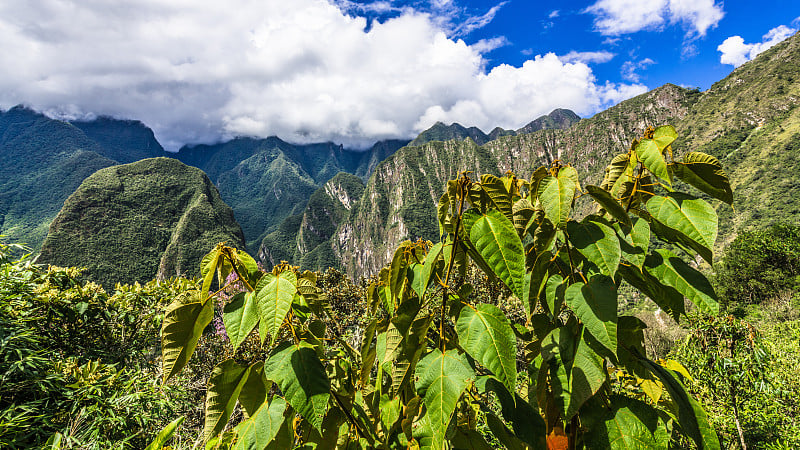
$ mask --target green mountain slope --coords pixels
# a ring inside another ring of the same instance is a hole
[[[264,139],[240,138],[221,144],[193,146],[181,149],[176,157],[185,163],[199,168],[206,172],[218,187],[224,201],[232,207],[237,221],[241,224],[249,249],[255,252],[268,234],[278,231],[280,224],[290,216],[302,214],[311,194],[339,172],[346,172],[366,178],[380,161],[408,142],[399,140],[381,141],[366,151],[349,150],[332,143],[297,145],[286,143],[275,136]]]
[[[800,217],[800,107],[800,33],[762,53],[758,57],[734,70],[731,74],[701,94],[696,104],[682,120],[676,124],[681,134],[678,146],[707,152],[719,158],[729,174],[734,192],[734,208],[719,207],[720,223],[720,242],[727,242],[733,239],[738,231],[765,227],[773,223],[782,221],[796,223]]]
[[[69,123],[51,119],[20,105],[4,112],[0,110],[0,234],[6,234],[10,240],[27,243],[32,249],[37,250],[45,238],[49,225],[67,198],[86,177],[100,169],[125,161],[137,160],[145,157],[162,156],[164,152],[151,131],[139,122],[102,118],[95,121]]]
[[[102,155],[121,164],[129,163],[148,158],[166,156],[164,149],[156,139],[152,130],[139,121],[129,120],[120,120],[107,117],[101,117],[90,121],[73,121],[69,123],[78,128],[88,137],[102,146]]]
[[[358,176],[342,172],[328,181],[311,195],[302,215],[291,216],[284,220],[278,229],[265,237],[260,246],[258,255],[267,266],[272,266],[283,260],[290,261],[312,270],[323,270],[329,267],[339,267],[338,261],[333,253],[330,240],[337,228],[349,215],[351,210],[361,197],[364,190],[364,183]]]
[[[234,219],[232,211],[221,199],[217,190],[203,172],[170,158],[152,158],[133,163],[105,168],[88,177],[68,199],[52,224],[42,248],[39,261],[61,266],[87,266],[89,276],[110,288],[115,281],[127,283],[148,281],[156,276],[167,277],[178,275],[199,276],[199,261],[218,242],[226,241],[231,246],[242,247],[244,243],[241,229]]]

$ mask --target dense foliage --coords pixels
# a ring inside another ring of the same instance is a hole
[[[631,316],[618,316],[618,286],[624,279],[678,320],[687,298],[700,311],[716,315],[719,304],[708,280],[673,251],[650,247],[651,238],[668,243],[677,251],[711,261],[717,226],[716,212],[705,200],[671,190],[673,177],[730,204],[731,188],[718,161],[695,151],[675,160],[670,145],[677,136],[671,126],[652,129],[609,165],[602,186],[581,186],[576,169],[557,161],[535,171],[530,179],[484,175],[478,181],[465,174],[449,182],[438,207],[441,242],[405,242],[396,250],[391,263],[367,289],[369,323],[356,339],[346,339],[315,274],[283,263],[265,274],[248,254],[220,244],[202,260],[202,287],[184,292],[167,308],[162,329],[164,380],[170,380],[187,365],[218,304],[222,304],[224,328],[233,350],[256,338],[268,355],[260,360],[227,359],[216,364],[208,379],[204,440],[221,448],[284,448],[296,445],[392,448],[402,446],[441,448],[448,445],[487,449],[492,443],[514,448],[589,448],[666,447],[671,443],[691,441],[700,448],[719,448],[719,441],[704,411],[684,385],[685,369],[675,361],[648,360],[643,344],[643,322]],[[471,295],[475,288],[465,280],[469,264],[475,264],[487,278],[503,284],[522,307],[519,317]],[[598,211],[577,221],[573,207],[577,195],[590,196]],[[227,425],[239,403],[245,420]]]
[[[743,232],[729,245],[721,262],[717,265],[715,279],[717,290],[724,302],[734,309],[738,306],[760,303],[781,294],[790,296],[800,288],[800,227],[794,224],[775,224],[766,229]]]
[[[99,285],[83,280],[78,269],[49,267],[34,264],[26,257],[20,260],[8,258],[12,246],[0,245],[0,448],[36,448],[52,437],[59,437],[61,448],[124,449],[144,448],[160,429],[191,406],[184,389],[158,386],[156,375],[158,369],[156,348],[163,304],[188,287],[186,282],[152,282],[145,285],[118,285],[114,295],[107,294]]]

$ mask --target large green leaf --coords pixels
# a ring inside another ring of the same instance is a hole
[[[557,317],[560,313],[563,304],[565,299],[565,292],[567,287],[564,283],[564,278],[559,274],[554,274],[547,279],[544,292],[545,294],[545,300],[544,305],[550,314]]]
[[[533,222],[535,211],[534,207],[529,198],[524,198],[515,202],[513,206],[513,223],[518,234],[522,237],[525,235],[529,227]]]
[[[715,211],[708,203],[701,199],[683,193],[669,193],[665,196],[654,196],[646,202],[648,213],[660,223],[683,234],[698,245],[692,247],[711,264],[713,256],[712,251],[716,239],[718,219]]]
[[[694,440],[699,449],[720,450],[720,443],[712,425],[708,422],[708,418],[701,406],[691,395],[672,371],[642,357],[641,362],[651,370],[661,381],[669,393],[671,398],[677,409],[677,421],[682,432]]]
[[[320,431],[330,394],[330,382],[314,348],[305,342],[299,344],[283,343],[274,349],[270,356],[264,364],[264,373],[267,379],[276,383],[290,405],[316,428]]]
[[[647,221],[642,218],[637,218],[631,227],[625,227],[618,224],[614,224],[615,229],[622,238],[619,240],[623,258],[629,263],[641,269],[644,263],[651,237],[650,228]]]
[[[244,385],[241,390],[239,396],[239,401],[247,416],[252,416],[262,405],[265,401],[269,390],[272,384],[265,379],[263,368],[263,362],[259,361],[250,366],[250,371]]]
[[[512,186],[506,184],[505,181],[510,181],[506,178],[499,178],[490,174],[485,174],[481,176],[481,182],[473,184],[469,194],[470,203],[479,208],[483,213],[492,207],[498,210],[509,219],[513,221],[513,212],[512,207],[514,200],[514,190]]]
[[[665,449],[669,447],[670,437],[665,424],[660,418],[655,409],[643,402],[614,394],[610,400],[611,409],[605,412],[596,423],[592,423],[584,438],[588,450],[624,450],[639,449],[643,450],[658,449]]]
[[[284,413],[287,406],[285,400],[279,397],[275,396],[270,403],[264,402],[254,414],[248,419],[236,426],[235,431],[238,438],[232,449],[233,450],[263,450],[274,440],[285,420]]]
[[[645,263],[646,270],[665,285],[674,288],[698,307],[703,313],[714,315],[719,314],[719,305],[713,288],[705,276],[668,250],[664,249],[659,249],[654,253],[648,256]]]
[[[733,194],[728,176],[722,168],[721,163],[713,156],[700,152],[690,152],[685,155],[683,162],[677,162],[671,165],[674,172],[681,180],[710,195],[715,198],[732,205],[733,199]]]
[[[514,435],[534,449],[546,449],[546,425],[538,410],[516,393],[511,393],[515,391],[508,391],[506,387],[493,376],[481,376],[476,380],[475,385],[479,392],[494,392],[500,403],[503,418],[512,425]]]
[[[432,434],[434,448],[442,448],[450,419],[454,411],[459,398],[466,388],[470,380],[474,378],[474,373],[470,366],[465,354],[458,354],[457,350],[452,349],[443,354],[438,348],[420,360],[417,369],[416,391],[423,397]]]
[[[659,307],[673,318],[677,323],[681,314],[685,314],[684,301],[683,295],[674,288],[670,286],[662,284],[659,280],[648,272],[646,268],[644,270],[637,267],[625,264],[620,264],[619,272],[627,282],[655,302]]]
[[[522,298],[523,304],[526,314],[526,319],[530,318],[534,311],[541,292],[544,290],[546,281],[548,276],[548,269],[551,264],[552,253],[548,250],[537,254],[530,273],[526,274],[525,282],[526,286],[524,292],[525,297]]]
[[[182,293],[167,307],[162,325],[162,351],[164,382],[181,371],[190,358],[196,347],[199,339],[205,328],[213,318],[213,301],[209,300],[202,302],[198,291],[192,290]]]
[[[546,216],[559,228],[563,228],[566,224],[570,214],[575,193],[578,187],[577,178],[577,173],[573,167],[564,167],[559,172],[557,177],[550,175],[544,178],[539,184],[538,197],[543,206]]]
[[[208,389],[206,393],[205,412],[205,422],[203,432],[203,441],[207,442],[222,431],[232,413],[240,392],[246,381],[250,371],[250,367],[240,365],[232,359],[228,359],[219,364],[213,369],[208,382]]]
[[[582,335],[578,343],[573,364],[570,374],[570,397],[568,407],[566,410],[565,420],[569,420],[580,408],[587,400],[597,393],[606,381],[607,377],[605,369],[603,365],[603,358],[592,349],[587,342],[586,336]]]
[[[296,290],[297,277],[292,271],[284,271],[276,275],[269,273],[262,277],[256,288],[256,300],[259,316],[259,332],[262,343],[269,337],[268,345],[271,345],[292,304]]]
[[[525,255],[522,243],[510,220],[497,210],[491,210],[483,215],[471,209],[463,214],[463,219],[470,241],[495,275],[520,299],[524,298]]]
[[[626,225],[631,226],[631,219],[623,206],[615,199],[612,196],[609,192],[599,187],[591,185],[587,185],[586,190],[595,201],[607,212],[614,218]]]
[[[566,289],[565,298],[567,304],[586,327],[593,337],[614,354],[617,350],[617,290],[613,279],[607,276],[595,275],[586,284],[578,282],[571,285]]]
[[[549,333],[542,341],[542,356],[550,375],[550,381],[557,406],[561,410],[564,420],[570,420],[580,407],[600,389],[606,380],[606,375],[603,365],[603,358],[590,347],[582,333],[578,339],[567,327],[560,327]]]
[[[225,305],[223,311],[223,320],[226,332],[233,346],[234,350],[243,342],[256,326],[258,322],[258,312],[255,299],[255,292],[242,292],[235,295],[230,302]]]
[[[185,418],[183,415],[170,423],[161,430],[154,439],[144,450],[162,450],[166,442],[171,439],[178,427],[184,422]],[[50,448],[61,448],[59,444],[59,446]]]
[[[602,188],[610,191],[620,177],[626,170],[629,165],[630,157],[629,153],[617,155],[612,159],[610,164],[606,167],[603,182],[601,186]]]
[[[516,339],[510,323],[504,313],[496,306],[483,303],[475,306],[467,305],[462,309],[456,324],[456,329],[460,344],[469,355],[489,369],[511,392],[515,392],[517,375],[516,364]]]
[[[421,299],[424,298],[424,294],[430,284],[433,275],[438,264],[440,263],[443,249],[443,243],[439,242],[430,249],[427,254],[419,276],[420,280],[416,283],[419,287],[417,293]],[[415,277],[415,282],[417,281]]]
[[[619,239],[612,228],[599,221],[587,217],[581,222],[567,221],[567,231],[570,241],[578,251],[599,269],[601,273],[614,277],[621,258],[621,251]]]
[[[649,171],[659,178],[671,184],[671,177],[666,164],[662,151],[655,140],[651,139],[642,139],[635,148],[636,153],[643,164]]]

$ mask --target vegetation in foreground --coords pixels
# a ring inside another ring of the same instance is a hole
[[[486,447],[605,448],[638,443],[653,448],[692,446],[717,447],[791,448],[796,446],[797,323],[792,311],[796,301],[796,249],[791,242],[776,250],[786,263],[772,270],[768,261],[753,270],[753,279],[794,276],[776,292],[767,287],[764,298],[723,296],[721,305],[740,317],[717,315],[710,282],[676,255],[711,252],[662,215],[656,198],[682,199],[677,208],[696,199],[669,192],[644,181],[650,167],[629,162],[647,153],[634,145],[619,175],[633,178],[617,185],[631,202],[612,204],[597,188],[584,187],[602,210],[576,223],[568,213],[578,187],[568,166],[553,165],[529,181],[485,176],[475,183],[466,176],[452,182],[440,205],[442,244],[404,243],[391,264],[368,288],[351,286],[333,272],[322,277],[284,265],[264,274],[246,254],[220,246],[205,258],[201,284],[182,281],[133,287],[119,286],[111,297],[94,284],[81,281],[76,270],[38,267],[26,260],[9,261],[7,248],[2,248],[0,292],[3,303],[3,378],[0,390],[3,446],[26,448],[60,435],[62,448],[141,448],[175,417],[188,415],[172,446],[188,446],[202,426],[201,439],[219,447],[252,448],[345,444],[351,447],[474,445]],[[665,311],[685,310],[684,297],[692,299],[690,333],[673,347],[672,360],[648,360],[645,324],[634,316],[619,314],[616,294],[612,304],[603,287],[615,292],[622,279],[652,298]],[[159,387],[153,343],[160,320],[159,307],[172,299],[163,325],[165,377],[176,381]],[[744,245],[731,247],[713,282],[723,282],[739,247],[762,255],[765,235],[742,234]],[[643,221],[671,250],[655,248],[639,236]],[[640,215],[627,224],[619,210],[626,207]],[[205,395],[205,419],[191,406]],[[191,387],[211,373],[207,392]],[[479,268],[475,274],[467,270],[469,260]],[[223,289],[210,292],[215,277]],[[657,140],[655,133],[638,143]]]

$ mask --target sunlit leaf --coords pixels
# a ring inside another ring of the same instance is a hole
[[[319,430],[323,420],[330,395],[330,383],[324,367],[320,361],[313,347],[302,341],[298,344],[284,343],[275,348],[264,364],[264,373],[266,378],[276,383],[293,409],[299,413],[313,426]]]
[[[421,359],[418,364],[417,373],[416,390],[424,400],[433,440],[434,448],[441,448],[445,440],[445,436],[450,419],[453,414],[458,400],[466,388],[470,379],[474,379],[474,371],[470,368],[466,355],[460,354],[454,349],[443,354],[440,350],[436,349]]]
[[[516,388],[517,371],[516,366],[516,339],[510,323],[503,312],[496,306],[484,303],[474,306],[468,305],[462,309],[456,324],[456,330],[459,337],[459,341],[464,350],[496,375],[499,380],[513,393]]]
[[[199,339],[205,328],[213,318],[213,301],[209,300],[203,303],[200,298],[200,292],[193,290],[180,294],[166,309],[162,326],[162,352],[164,383],[182,370],[190,358],[196,347]]]
[[[272,344],[278,331],[291,307],[296,290],[297,279],[293,271],[285,271],[276,275],[269,273],[262,277],[257,286],[255,298],[259,315],[259,332],[262,343],[267,341],[268,345]]]

